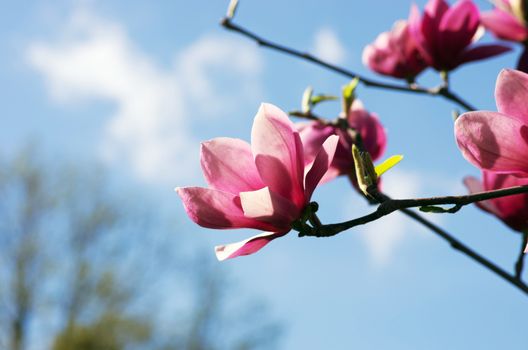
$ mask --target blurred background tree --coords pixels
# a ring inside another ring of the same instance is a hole
[[[28,147],[11,159],[2,159],[0,166],[0,348],[16,350],[49,348],[54,350],[129,349],[183,349],[194,350],[275,348],[280,337],[282,327],[270,317],[261,303],[228,297],[232,285],[217,265],[207,260],[197,250],[185,255],[179,252],[174,240],[157,239],[153,236],[165,235],[174,238],[174,231],[163,229],[159,223],[162,219],[149,211],[148,199],[127,191],[124,199],[102,168],[63,164],[50,161],[39,155],[35,147]],[[174,316],[168,324],[156,316],[158,312],[165,309],[167,301],[154,295],[164,276],[177,283],[178,288],[169,293],[169,297],[180,299],[181,308],[174,307]]]

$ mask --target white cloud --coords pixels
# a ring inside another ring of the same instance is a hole
[[[258,50],[251,45],[226,37],[206,35],[178,53],[172,67],[162,67],[133,43],[123,26],[118,23],[102,19],[88,10],[82,9],[76,11],[65,25],[62,36],[54,42],[35,42],[29,45],[27,52],[29,64],[45,77],[51,97],[57,102],[68,103],[77,103],[83,100],[104,99],[115,103],[115,113],[108,118],[104,130],[103,144],[99,146],[102,156],[105,160],[128,164],[139,178],[152,182],[173,183],[190,180],[198,170],[197,151],[199,143],[192,135],[189,118],[207,118],[210,114],[225,115],[236,106],[236,102],[256,98],[259,93],[259,75],[262,65]],[[235,81],[242,93],[238,94],[232,90],[225,92],[225,80]]]
[[[187,91],[198,107],[206,114],[214,116],[221,112],[225,114],[235,111],[240,102],[261,95],[259,80],[257,78],[262,68],[262,62],[255,48],[247,42],[243,44],[231,37],[204,36],[181,53],[176,60],[176,64],[179,78],[183,80]],[[235,79],[244,81],[244,87],[239,94],[234,94],[232,90],[225,89],[226,84]]]
[[[332,29],[328,28],[321,28],[315,33],[314,39],[313,52],[317,57],[335,64],[339,64],[343,63],[346,57],[346,51],[336,34]]]
[[[393,214],[382,218],[365,226],[364,230],[362,230],[361,235],[371,255],[374,262],[378,265],[386,265],[390,260],[393,251],[405,237],[411,229],[412,222],[401,213],[393,213]],[[423,181],[417,174],[396,169],[384,176],[383,183],[383,188],[385,192],[395,198],[412,198],[418,196],[420,190],[423,185]]]
[[[386,266],[390,261],[395,250],[403,243],[405,239],[411,237],[414,239],[425,236],[416,234],[419,227],[415,222],[407,217],[403,214],[396,212],[375,221],[362,226],[360,234],[371,256],[373,262],[376,266],[381,267]],[[383,191],[387,194],[394,198],[413,198],[424,196],[424,192],[442,195],[452,194],[461,192],[453,192],[453,188],[459,190],[461,186],[446,179],[440,179],[421,172],[416,171],[402,170],[401,168],[389,171],[383,178]],[[442,221],[442,214],[436,215],[430,214],[427,218],[438,224]],[[353,218],[365,213],[352,209],[346,213],[347,217]]]

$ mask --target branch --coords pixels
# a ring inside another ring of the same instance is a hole
[[[468,257],[513,285],[526,294],[528,294],[528,285],[524,284],[521,279],[525,256],[524,250],[528,242],[528,231],[524,233],[520,252],[515,267],[515,275],[512,275],[486,258],[479,254],[447,232],[438,226],[432,223],[419,214],[408,208],[399,209],[403,213],[429,229],[434,233],[449,243],[451,247]],[[375,199],[372,203],[378,203],[382,204],[390,201],[402,204],[411,203],[414,201],[430,201],[429,206],[433,203],[437,205],[446,204],[452,204],[452,202],[457,202],[452,209],[444,210],[444,212],[455,212],[463,206],[470,203],[476,196],[477,200],[491,199],[493,196],[497,195],[497,191],[493,191],[466,196],[434,197],[435,198],[412,200],[394,200],[374,188],[372,195]],[[290,115],[317,121],[321,123],[325,123],[336,124],[336,121],[328,121],[314,114],[310,111],[306,112],[294,111]],[[356,226],[379,218],[379,214],[377,211],[358,219],[352,220]],[[317,219],[315,226],[311,219],[310,222],[316,230],[320,230],[325,225],[322,225],[315,214],[311,214]],[[313,228],[307,225],[302,227],[303,229],[299,236],[310,236],[303,231],[309,231]],[[356,138],[356,144],[361,150],[365,150],[361,138]],[[498,190],[504,192],[517,191],[521,188],[511,188],[504,190]],[[349,125],[344,125],[349,131],[356,131]]]
[[[524,293],[528,295],[528,285],[522,282],[520,275],[524,258],[523,249],[516,265],[516,272],[514,276],[488,259],[484,257],[472,249],[438,226],[429,221],[419,214],[408,208],[400,208],[399,210],[403,213],[429,229],[438,236],[448,242],[452,248],[460,252],[497,275],[517,288]],[[379,193],[378,197],[382,202],[376,211],[360,218],[346,222],[355,226],[369,222],[381,217],[378,211],[380,207],[386,203],[397,203],[402,201],[392,199],[385,194]],[[326,235],[315,235],[307,234],[304,231],[299,233],[300,237],[304,236],[327,237],[343,231],[335,231],[335,229],[341,229],[340,224],[333,225],[316,225],[313,229],[308,226],[307,228],[321,233],[321,229]],[[528,234],[524,235],[522,249],[524,248],[528,239]],[[466,198],[470,196],[461,196],[459,197],[437,197],[440,198]],[[492,194],[487,193],[483,193],[476,196],[489,196]],[[528,192],[528,186],[522,188]],[[505,190],[513,190],[514,188]]]
[[[522,249],[516,265],[516,272],[515,277],[479,254],[445,231],[409,208],[419,206],[444,205],[456,205],[451,211],[457,210],[463,206],[475,202],[511,195],[528,192],[528,186],[520,186],[510,188],[462,196],[435,197],[431,198],[394,200],[381,193],[374,197],[381,202],[376,211],[362,217],[342,223],[330,225],[321,225],[319,220],[314,213],[309,221],[314,227],[304,225],[305,230],[299,232],[299,236],[327,237],[337,234],[350,228],[376,220],[397,210],[401,211],[406,215],[428,228],[451,245],[454,249],[459,251],[513,285],[526,294],[528,294],[528,286],[522,282],[520,276],[522,272],[524,261],[523,250],[528,240],[528,233],[524,233]],[[404,92],[434,96],[440,96],[455,103],[468,111],[477,109],[450,90],[446,84],[430,89],[418,86],[414,84],[408,86],[385,83],[373,80],[341,67],[324,61],[308,53],[299,51],[265,39],[232,22],[237,0],[227,16],[221,20],[221,25],[226,29],[234,32],[253,40],[259,45],[312,63],[352,79],[356,78],[367,87],[371,87]],[[326,122],[317,116],[310,113],[292,112],[291,115],[321,122]]]
[[[452,248],[460,252],[505,280],[516,287],[524,293],[528,295],[528,285],[524,284],[517,275],[513,276],[509,273],[492,262],[479,254],[455,238],[444,230],[427,220],[417,213],[409,209],[402,209],[401,211],[406,215],[428,228],[434,233],[449,243]]]
[[[330,237],[356,226],[362,225],[376,220],[382,217],[393,213],[394,211],[416,207],[440,205],[453,205],[460,207],[473,203],[481,201],[523,193],[528,193],[528,185],[518,186],[508,188],[483,192],[467,195],[409,199],[391,199],[385,196],[383,201],[381,201],[376,211],[358,218],[340,223],[324,225],[305,232],[301,232],[299,236]]]
[[[299,51],[263,38],[232,22],[232,17],[223,17],[220,23],[227,30],[237,33],[254,41],[260,46],[265,47],[295,57],[305,60],[352,79],[356,78],[367,87],[371,87],[390,90],[434,96],[440,96],[457,104],[468,111],[477,109],[457,95],[449,90],[447,86],[441,86],[437,88],[426,88],[413,85],[410,86],[386,83],[373,80],[346,69],[322,60],[308,53]]]

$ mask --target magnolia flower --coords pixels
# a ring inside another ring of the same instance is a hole
[[[523,231],[528,229],[528,194],[519,194],[517,195],[507,196],[479,202],[476,203],[480,208],[494,215],[500,219],[511,228],[517,231]],[[467,177],[464,182],[470,193],[474,193],[493,190],[510,187],[524,185],[528,185],[528,178],[520,178],[512,175],[495,173],[487,171],[483,171],[482,176],[482,182],[474,177]]]
[[[523,1],[519,0],[493,0],[495,7],[492,11],[485,12],[481,14],[481,23],[497,37],[501,39],[517,42],[525,43],[527,39],[528,39],[528,34],[527,11],[524,7]],[[525,44],[525,48],[518,62],[518,69],[525,71],[528,71],[528,50]]]
[[[354,177],[354,161],[352,155],[352,145],[354,141],[349,133],[333,125],[324,125],[318,122],[310,122],[308,123],[298,123],[297,126],[304,146],[305,154],[305,163],[310,164],[315,158],[319,149],[325,140],[331,135],[339,135],[339,142],[334,157],[329,169],[322,180],[322,182],[326,182],[342,174],[350,174]],[[383,154],[386,147],[386,137],[385,130],[375,113],[369,113],[363,106],[360,100],[355,99],[351,107],[347,120],[350,126],[358,132],[366,149],[370,154],[373,160],[380,158]]]
[[[413,4],[409,21],[411,33],[423,57],[428,65],[439,71],[447,71],[455,69],[461,64],[494,56],[506,52],[510,48],[500,45],[482,45],[470,48],[479,27],[479,13],[478,9],[471,0],[461,0],[451,7],[445,0],[429,0],[422,17],[417,6]]]
[[[408,23],[404,20],[400,20],[395,23],[391,31],[383,32],[376,38],[375,42],[365,47],[362,58],[364,64],[377,73],[390,76],[397,78],[403,78],[411,81],[428,66],[421,56],[415,42],[410,33]]]
[[[329,167],[334,155],[338,140],[337,136],[329,136],[318,150],[317,155],[311,164],[305,167],[303,146],[298,133],[285,113],[276,106],[269,104],[263,104],[255,116],[251,137],[252,141],[251,145],[242,140],[230,138],[219,138],[203,143],[201,149],[201,164],[205,179],[210,188],[190,187],[176,189],[182,200],[188,216],[198,225],[212,229],[253,228],[266,232],[237,243],[219,246],[215,248],[218,260],[223,260],[254,253],[274,239],[282,236],[290,231],[292,223],[298,219],[309,202],[315,188]]]
[[[513,70],[503,70],[498,77],[495,93],[498,112],[478,111],[465,113],[458,118],[455,123],[455,134],[458,145],[466,159],[484,171],[484,188],[490,188],[520,184],[528,184],[528,74]],[[501,219],[514,229],[525,229],[528,220],[527,203],[527,194],[495,199],[484,202],[481,206]],[[475,192],[475,181],[470,180],[469,184]],[[491,176],[488,172],[495,172]],[[528,252],[528,246],[524,252]]]
[[[501,173],[511,174],[522,177],[528,177],[528,74],[513,70],[502,70],[498,77],[495,91],[495,95],[498,112],[484,111],[475,111],[462,114],[455,122],[455,134],[458,145],[464,157],[470,162],[481,169]]]
[[[528,29],[523,8],[522,1],[518,0],[493,0],[495,7],[492,11],[483,12],[481,15],[481,22],[484,26],[498,37],[498,38],[511,41],[522,42],[528,39]]]

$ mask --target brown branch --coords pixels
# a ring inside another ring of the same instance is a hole
[[[517,262],[515,275],[512,275],[467,246],[447,232],[421,216],[409,208],[419,206],[446,205],[455,205],[455,211],[465,205],[479,201],[515,194],[528,192],[528,186],[520,186],[506,189],[461,196],[438,197],[417,199],[394,200],[379,192],[374,196],[380,203],[376,211],[362,217],[339,224],[327,225],[322,225],[315,215],[310,222],[314,227],[303,225],[303,229],[298,236],[306,236],[325,237],[334,235],[353,227],[373,221],[398,210],[429,229],[450,244],[452,248],[460,252],[513,285],[526,294],[528,294],[528,286],[522,282],[521,277],[524,261],[523,250],[528,240],[528,234],[524,233],[522,249]],[[302,59],[352,79],[356,78],[366,86],[371,87],[404,92],[434,96],[440,96],[457,104],[467,110],[477,110],[471,105],[449,89],[447,84],[431,89],[421,87],[415,84],[411,84],[407,86],[379,82],[362,76],[351,71],[324,61],[308,53],[299,51],[267,40],[232,22],[233,17],[237,2],[228,16],[222,19],[221,24],[225,29],[232,31],[255,41],[258,45]],[[329,122],[311,113],[294,112],[290,115],[325,123]]]
[[[292,111],[288,113],[291,117],[292,116],[318,122],[322,124],[328,124],[327,120],[312,113],[311,111],[307,112],[297,111]]]
[[[340,233],[353,227],[365,224],[376,220],[382,217],[390,214],[398,210],[407,209],[417,207],[440,205],[453,205],[461,207],[476,202],[502,197],[524,193],[528,193],[528,185],[482,192],[468,195],[439,197],[408,199],[387,199],[379,204],[378,208],[373,212],[364,216],[340,223],[323,225],[310,231],[301,233],[302,236],[329,237]]]
[[[410,209],[402,209],[401,211],[406,215],[428,228],[435,234],[449,243],[453,249],[458,251],[494,273],[517,288],[524,293],[528,295],[528,285],[524,284],[519,277],[512,275],[486,258],[476,252],[444,230],[427,220],[417,213]]]
[[[512,275],[491,261],[475,251],[438,226],[432,223],[420,215],[409,208],[404,207],[398,208],[399,203],[406,203],[414,200],[394,200],[382,193],[378,193],[377,197],[382,202],[376,211],[362,217],[339,224],[327,225],[320,225],[313,227],[305,226],[305,230],[299,233],[299,236],[329,237],[339,233],[347,229],[343,224],[353,227],[376,220],[387,214],[382,214],[386,212],[389,213],[398,210],[429,229],[438,236],[448,242],[452,248],[460,252],[516,287],[525,294],[528,294],[528,285],[522,282],[519,271],[522,271],[522,263],[524,260],[524,255],[519,257],[518,263],[516,265],[516,274]],[[463,202],[468,201],[467,197],[471,196],[439,197],[427,199],[419,199],[416,201],[429,201],[438,202],[442,199],[447,198],[455,198]],[[498,196],[497,191],[491,191],[492,193],[487,192],[475,195],[476,199],[484,197]],[[521,189],[528,193],[528,186],[524,186],[505,189],[505,193],[515,192]],[[528,238],[528,235],[524,235],[523,245]]]
[[[322,60],[306,52],[299,51],[263,38],[237,24],[233,23],[232,18],[228,17],[223,17],[220,23],[227,30],[232,31],[248,38],[254,41],[260,46],[268,48],[312,63],[352,79],[356,78],[367,87],[371,87],[389,90],[434,96],[440,96],[457,104],[468,111],[477,109],[447,88],[449,87],[443,85],[436,88],[428,88],[420,87],[414,84],[408,86],[404,85],[386,83],[367,78],[361,75],[341,67]]]

